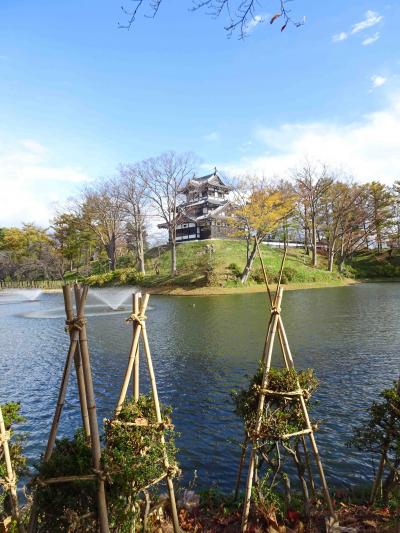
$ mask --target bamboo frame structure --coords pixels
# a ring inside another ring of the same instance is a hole
[[[3,448],[5,465],[6,466],[7,476],[4,480],[0,480],[0,482],[10,494],[11,510],[12,517],[16,520],[19,532],[24,533],[25,530],[20,522],[19,509],[16,482],[16,478],[11,459],[9,446],[10,432],[6,430],[2,410],[0,404],[0,446]]]
[[[283,289],[281,285],[284,265],[287,253],[286,247],[282,259],[275,296],[273,298],[258,243],[256,243],[258,253],[271,307],[271,311],[262,358],[263,369],[262,384],[259,390],[259,395],[254,436],[246,436],[240,461],[237,483],[235,493],[238,494],[247,445],[250,443],[251,449],[246,486],[241,528],[241,532],[247,532],[251,502],[251,497],[258,455],[258,443],[257,434],[261,427],[264,410],[268,397],[281,395],[299,402],[306,426],[304,430],[285,435],[281,439],[287,439],[300,435],[304,450],[306,462],[306,467],[310,480],[312,492],[314,492],[314,482],[312,476],[305,437],[308,436],[318,471],[326,503],[331,517],[335,520],[335,513],[327,484],[312,425],[309,417],[304,394],[297,380],[296,390],[285,393],[277,393],[268,389],[268,379],[271,366],[273,349],[276,337],[278,335],[282,356],[286,369],[296,369],[281,315],[281,306],[283,294]]]
[[[95,399],[94,394],[86,325],[86,320],[84,314],[88,291],[88,286],[81,287],[75,283],[74,288],[76,315],[74,311],[70,285],[64,285],[63,290],[66,318],[66,330],[70,336],[70,342],[61,381],[57,403],[44,456],[44,461],[49,461],[53,451],[59,424],[64,405],[72,364],[74,362],[77,379],[80,407],[84,432],[91,446],[93,474],[85,476],[70,476],[39,480],[39,484],[50,484],[92,479],[97,482],[97,510],[100,533],[109,533],[108,517],[104,481],[101,470],[101,449]],[[32,507],[28,533],[35,533],[37,529],[38,508],[34,500]]]
[[[133,323],[133,331],[132,342],[126,371],[115,411],[116,418],[121,411],[123,404],[126,399],[128,389],[131,378],[133,382],[133,397],[136,402],[139,397],[139,346],[140,338],[142,339],[143,347],[150,379],[152,395],[157,422],[158,426],[163,424],[159,399],[156,381],[146,327],[146,317],[145,313],[148,305],[149,298],[149,294],[136,293],[133,297],[132,314],[128,317],[127,321]],[[161,443],[164,447],[164,459],[165,474],[151,484],[157,483],[163,479],[166,479],[171,507],[174,533],[181,533],[177,509],[173,480],[173,469],[170,465],[165,446],[165,438],[162,430],[160,434]]]

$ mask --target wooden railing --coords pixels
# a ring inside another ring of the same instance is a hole
[[[27,280],[21,281],[0,281],[0,289],[27,289],[31,288],[48,289],[56,289],[61,288],[63,284],[63,280],[53,280],[31,281]]]

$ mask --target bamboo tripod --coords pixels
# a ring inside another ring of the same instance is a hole
[[[236,492],[238,491],[247,448],[250,442],[251,450],[247,479],[241,528],[242,533],[247,531],[253,485],[259,444],[257,436],[261,428],[264,410],[269,397],[279,394],[268,389],[268,379],[271,366],[273,349],[277,332],[283,360],[286,369],[295,369],[294,363],[281,315],[281,306],[283,291],[281,284],[283,269],[287,252],[286,248],[283,255],[276,292],[273,299],[266,272],[258,244],[256,244],[271,307],[271,311],[262,359],[263,369],[262,383],[260,389],[256,417],[255,431],[253,436],[246,436],[243,446],[239,469]],[[288,393],[280,393],[300,403],[305,423],[305,429],[297,432],[286,435],[282,438],[288,439],[298,435],[303,441],[304,450],[307,457],[305,437],[308,435],[318,470],[325,499],[330,515],[334,519],[335,515],[317,446],[312,425],[308,413],[304,393],[297,380],[297,389]]]
[[[126,398],[131,377],[133,382],[133,397],[136,402],[139,398],[140,387],[139,380],[139,341],[141,335],[151,384],[152,395],[157,422],[158,424],[163,425],[163,424],[156,382],[145,322],[147,318],[145,314],[148,304],[149,298],[149,294],[145,294],[142,298],[141,292],[133,294],[132,313],[126,321],[132,322],[133,328],[133,334],[128,363],[115,412],[116,418],[119,414]],[[173,481],[174,467],[170,465],[165,446],[165,438],[162,430],[160,434],[161,443],[164,448],[164,460],[165,474],[155,482],[166,479],[169,495],[173,521],[174,533],[181,533],[179,523]]]
[[[16,485],[16,478],[11,459],[9,446],[10,432],[6,430],[1,407],[0,405],[0,445],[3,449],[5,463],[7,474],[7,476],[4,480],[0,479],[0,484],[10,493],[11,509],[12,517],[16,520],[20,533],[25,532],[20,522],[18,499]]]
[[[85,476],[70,476],[39,480],[41,484],[49,485],[49,484],[89,480],[97,481],[97,510],[100,533],[109,533],[108,517],[104,481],[101,470],[101,453],[99,432],[93,386],[85,317],[84,312],[88,290],[87,286],[81,287],[75,283],[74,287],[76,314],[73,307],[71,289],[70,285],[64,285],[63,290],[66,318],[66,329],[71,337],[60,386],[58,399],[44,456],[44,461],[50,461],[56,439],[59,423],[64,405],[72,365],[74,361],[77,380],[80,406],[83,426],[85,435],[90,442],[92,453],[92,467],[93,473]],[[28,533],[33,533],[37,531],[38,510],[34,500],[32,507]]]

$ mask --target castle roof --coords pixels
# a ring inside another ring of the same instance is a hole
[[[230,187],[224,184],[222,180],[217,173],[217,170],[215,169],[214,173],[199,177],[195,177],[191,178],[185,186],[179,192],[186,193],[195,190],[199,191],[203,189],[209,185],[216,187],[226,192],[230,191]]]

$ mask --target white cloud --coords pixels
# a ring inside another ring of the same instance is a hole
[[[372,27],[376,25],[383,20],[383,16],[379,15],[376,11],[368,10],[365,15],[365,19],[353,25],[351,32],[351,34],[354,34],[360,32],[364,30]]]
[[[387,83],[387,78],[377,75],[375,75],[371,77],[372,86],[373,88],[377,88],[382,86]]]
[[[367,46],[372,44],[376,42],[380,37],[380,33],[378,32],[376,32],[376,33],[366,38],[362,41],[362,45],[365,46]]]
[[[357,121],[346,124],[340,124],[329,122],[292,123],[284,124],[276,128],[260,128],[255,135],[265,147],[257,157],[251,158],[245,157],[227,164],[221,164],[217,166],[232,174],[246,174],[270,177],[275,176],[287,177],[292,169],[302,163],[305,157],[326,163],[336,168],[341,168],[362,182],[377,178],[389,184],[399,177],[400,169],[400,93],[393,97],[387,107],[380,111],[364,115]]]
[[[204,135],[203,139],[208,142],[215,142],[219,140],[220,138],[220,136],[218,132],[216,131],[214,131]]]
[[[71,194],[75,193],[79,184],[90,179],[82,170],[71,167],[50,165],[50,155],[48,149],[33,139],[26,139],[12,145],[0,142],[0,197],[1,201],[0,216],[0,226],[18,225],[22,222],[33,222],[46,226],[54,213],[55,205],[66,200]]]
[[[340,32],[342,33],[337,34],[332,37],[333,42],[338,42],[346,40],[349,36],[349,34],[345,32]]]
[[[372,27],[378,24],[383,20],[383,16],[372,10],[368,10],[365,14],[365,18],[361,21],[354,24],[349,32],[341,32],[332,36],[332,42],[340,42],[345,40],[352,35],[356,34]],[[374,42],[379,38],[379,32],[374,36],[366,39],[361,43],[364,45],[372,44]]]
[[[266,19],[266,17],[260,15],[256,15],[250,19],[247,23],[244,30],[244,33],[247,34],[251,33],[256,27]]]

